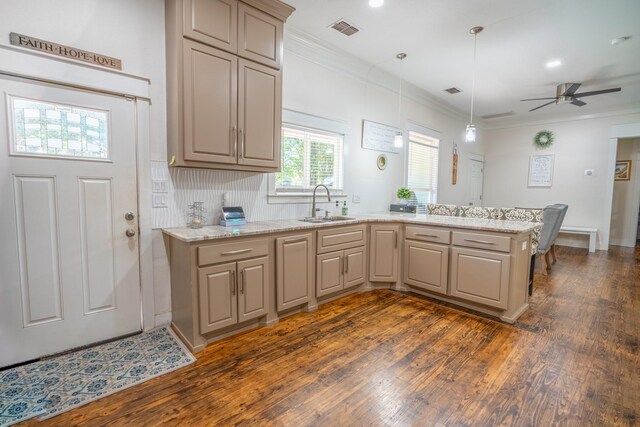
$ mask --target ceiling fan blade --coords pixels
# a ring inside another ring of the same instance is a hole
[[[616,92],[620,92],[622,88],[611,88],[613,89],[609,89],[594,91],[579,93],[575,93],[573,96],[578,98],[588,96],[590,96],[602,94]]]
[[[544,104],[534,108],[528,111],[531,112],[537,110],[551,104],[555,102],[555,97],[554,100],[550,102]]]
[[[580,83],[574,83],[566,89],[562,96],[570,96],[575,94],[575,93],[581,85]]]
[[[523,99],[519,101],[525,101],[542,100],[548,100],[552,99],[554,100],[557,98],[555,97],[548,97],[544,98],[537,98]]]
[[[574,99],[571,103],[573,105],[575,105],[581,107],[585,105],[586,105],[586,103],[578,99]]]

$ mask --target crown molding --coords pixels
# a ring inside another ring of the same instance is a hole
[[[482,130],[494,130],[514,128],[529,126],[543,125],[568,122],[577,121],[597,119],[611,117],[619,117],[640,114],[640,107],[620,110],[597,112],[589,114],[579,115],[566,115],[558,117],[537,118],[535,119],[514,121],[485,125]]]
[[[294,54],[320,66],[349,75],[369,85],[376,86],[394,93],[398,94],[398,78],[372,64],[358,58],[309,34],[290,26],[285,26],[284,47],[285,51]],[[454,119],[464,121],[468,121],[468,113],[457,109],[441,101],[422,89],[404,80],[403,85],[403,96]],[[375,81],[371,77],[371,73],[376,68]],[[477,122],[481,125],[485,124],[478,119]]]
[[[281,1],[277,0],[241,0],[245,3],[248,4],[273,16],[283,21],[283,22],[287,20],[290,15],[295,11],[295,8]]]

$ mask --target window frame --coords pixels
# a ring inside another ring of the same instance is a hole
[[[293,128],[315,130],[319,133],[332,134],[338,134],[342,135],[342,152],[341,156],[342,162],[342,189],[338,190],[330,189],[332,198],[343,200],[347,198],[344,179],[346,162],[344,156],[344,149],[348,135],[348,123],[343,121],[317,116],[293,110],[283,109],[282,128],[288,125]],[[309,203],[313,200],[311,191],[295,191],[277,192],[275,184],[276,180],[275,173],[270,173],[268,179],[268,191],[267,198],[269,204],[290,203]]]
[[[49,99],[39,99],[6,93],[5,102],[7,109],[8,144],[9,156],[16,157],[22,157],[43,158],[57,160],[64,160],[83,161],[107,163],[113,163],[112,157],[113,151],[111,126],[112,122],[111,111],[107,109],[70,103],[59,102]],[[105,130],[107,142],[107,157],[92,157],[61,155],[46,153],[22,152],[15,149],[15,142],[17,137],[16,118],[13,100],[23,100],[57,106],[84,110],[101,113],[105,115]]]
[[[438,172],[437,170],[438,183],[435,194],[435,201],[439,200],[440,186],[440,175],[442,162],[441,151],[443,141],[442,136],[442,132],[435,130],[414,122],[406,122],[405,129],[403,134],[404,140],[403,146],[407,148],[404,151],[404,166],[403,177],[404,186],[411,189],[408,184],[409,162],[409,145],[411,144],[409,132],[414,132],[419,133],[427,137],[435,139],[439,141],[438,148]]]

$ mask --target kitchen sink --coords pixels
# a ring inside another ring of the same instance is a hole
[[[345,216],[331,216],[329,217],[315,217],[317,218],[308,217],[300,220],[300,221],[314,223],[330,223],[343,221],[352,220],[356,218]]]

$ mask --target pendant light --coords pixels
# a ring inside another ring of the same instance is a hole
[[[470,121],[466,128],[465,137],[465,143],[476,143],[476,128],[473,122],[473,116],[474,98],[475,88],[476,56],[477,48],[476,49],[477,42],[477,34],[485,29],[481,26],[475,26],[469,30],[470,34],[474,34],[474,45],[473,68],[473,76],[472,83],[471,102],[470,117]]]
[[[402,85],[403,81],[402,64],[403,60],[408,56],[404,53],[397,53],[396,58],[400,60],[400,85],[399,89],[398,112],[398,123],[401,123],[401,114],[402,92]],[[395,134],[394,140],[394,146],[398,148],[403,147],[403,138],[402,129]]]

